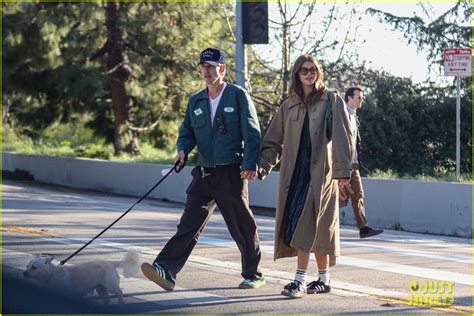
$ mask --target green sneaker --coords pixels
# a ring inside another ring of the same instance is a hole
[[[175,287],[175,280],[170,274],[167,269],[157,264],[151,265],[147,263],[144,263],[140,266],[143,273],[147,278],[155,283],[160,286],[167,291],[173,291]]]
[[[263,277],[258,278],[260,279],[253,280],[247,279],[240,283],[239,286],[240,289],[255,289],[260,287],[266,284],[266,279]]]

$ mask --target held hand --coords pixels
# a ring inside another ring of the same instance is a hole
[[[255,180],[257,177],[257,172],[255,171],[248,171],[244,170],[243,172],[242,170],[240,174],[242,179],[253,180]]]
[[[350,198],[350,195],[354,193],[350,185],[350,179],[338,179],[338,185],[339,189],[340,197],[342,200],[346,200]]]

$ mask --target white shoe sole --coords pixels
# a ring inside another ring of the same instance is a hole
[[[308,289],[307,292],[307,294],[323,294],[328,293],[332,290],[330,289],[326,291],[318,292],[316,290]]]
[[[256,289],[265,285],[266,284],[266,280],[264,277],[263,280],[258,283],[257,285],[251,286],[246,285],[241,283],[238,287],[240,288],[238,289]]]
[[[306,293],[292,293],[288,292],[285,290],[284,290],[280,293],[284,296],[289,297],[294,299],[299,298],[305,297]]]
[[[173,291],[175,286],[176,285],[160,277],[156,271],[155,267],[147,263],[143,263],[141,266],[141,269],[143,273],[147,278],[155,283],[167,291]]]

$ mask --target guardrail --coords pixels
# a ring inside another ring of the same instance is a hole
[[[397,229],[415,232],[467,237],[472,237],[472,184],[467,184],[440,182],[426,182],[410,180],[387,180],[362,178],[366,196],[365,202],[366,213],[370,226]],[[149,190],[161,177],[161,170],[171,166],[145,163],[127,163],[81,158],[69,158],[29,155],[6,152],[2,152],[3,170],[13,171],[17,169],[26,171],[32,175],[36,181],[74,188],[89,189],[113,193],[140,196]],[[185,167],[181,173],[172,175],[149,195],[153,198],[185,203],[185,190],[191,180],[190,167]],[[277,200],[278,172],[274,172],[264,181],[249,181],[250,202],[251,206],[274,208]],[[340,209],[340,224],[355,225],[351,205]]]

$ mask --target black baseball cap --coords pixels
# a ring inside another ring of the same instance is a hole
[[[218,66],[221,64],[225,64],[225,57],[223,52],[218,49],[214,48],[206,48],[205,50],[201,52],[200,56],[200,60],[199,64],[207,63],[214,66]]]

